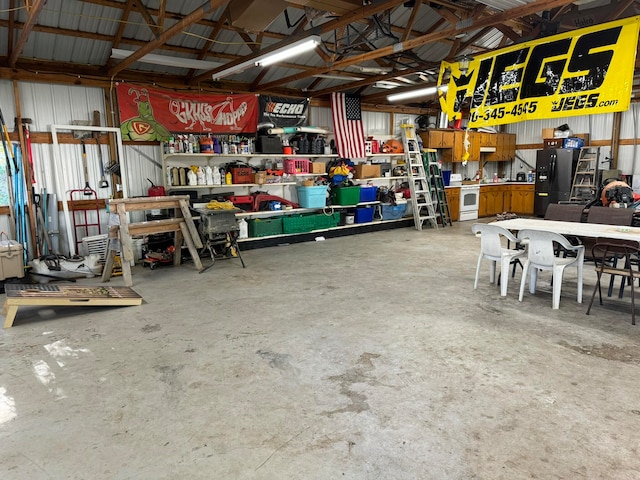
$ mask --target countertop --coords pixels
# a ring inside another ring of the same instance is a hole
[[[534,182],[517,182],[501,182],[495,183],[491,182],[487,183],[469,182],[463,182],[463,185],[478,185],[481,187],[495,186],[516,185],[534,185]],[[456,186],[451,186],[451,185],[444,188],[460,188],[460,185]]]

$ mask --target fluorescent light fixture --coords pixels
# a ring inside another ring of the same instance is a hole
[[[217,68],[222,65],[221,63],[187,58],[151,54],[147,54],[137,60],[139,62],[160,65],[201,70],[211,70]],[[112,48],[111,58],[118,59],[124,59],[135,53],[127,50]]]
[[[389,67],[375,67],[359,66],[354,67],[356,68],[362,73],[368,73],[383,74],[390,73],[393,69]]]
[[[307,38],[294,42],[279,50],[273,52],[257,59],[255,59],[255,65],[265,67],[282,61],[286,59],[294,57],[302,53],[315,49],[321,42],[321,37],[314,35]]]
[[[375,82],[372,86],[375,88],[388,89],[393,89],[397,88],[401,86],[401,84],[395,82],[389,81],[377,81],[379,82]]]
[[[448,87],[445,85],[440,87],[434,86],[428,87],[420,89],[413,90],[400,93],[388,95],[387,100],[391,102],[403,100],[420,97],[432,95],[438,92],[446,92]]]
[[[214,81],[227,76],[244,71],[255,66],[266,66],[297,55],[305,51],[311,50],[321,43],[321,38],[316,34],[283,47],[272,52],[227,68],[213,74],[212,78]]]

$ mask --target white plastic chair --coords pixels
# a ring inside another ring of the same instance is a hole
[[[483,259],[487,259],[491,262],[490,273],[490,282],[494,284],[497,263],[500,262],[500,278],[501,296],[506,296],[508,283],[510,264],[515,260],[526,255],[525,250],[505,248],[502,245],[502,237],[515,244],[519,241],[511,232],[504,228],[496,225],[476,223],[472,227],[472,232],[476,234],[480,233],[481,237],[481,250],[478,259],[475,278],[474,289],[477,289],[481,265]]]
[[[521,230],[518,235],[519,241],[528,241],[527,258],[524,264],[518,300],[522,302],[527,274],[530,270],[529,289],[531,294],[535,294],[538,270],[551,270],[553,287],[552,294],[552,309],[558,309],[559,307],[564,269],[568,266],[575,266],[577,270],[577,302],[582,304],[583,282],[582,275],[585,249],[583,245],[573,245],[562,235],[552,232],[533,230]],[[558,244],[570,252],[575,252],[575,257],[568,257],[564,258],[555,256],[554,242]]]

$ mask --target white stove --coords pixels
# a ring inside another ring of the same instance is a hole
[[[460,205],[459,220],[462,221],[473,220],[478,219],[479,201],[480,186],[476,183],[471,185],[462,185],[460,193]]]

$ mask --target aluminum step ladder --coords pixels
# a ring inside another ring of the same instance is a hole
[[[598,168],[600,152],[600,147],[582,147],[579,154],[570,194],[570,201],[578,203],[587,203],[595,199],[598,187],[597,183],[598,175]]]
[[[452,222],[443,179],[440,167],[437,161],[437,150],[423,149],[423,161],[430,181],[432,197],[433,202],[436,204],[436,212],[439,216],[442,227],[449,225],[452,226]]]
[[[415,228],[420,231],[423,229],[423,225],[425,221],[429,222],[433,228],[438,229],[437,215],[435,211],[430,184],[426,172],[420,145],[416,136],[414,124],[401,124],[404,153],[407,166],[407,173],[411,196],[411,202]]]

